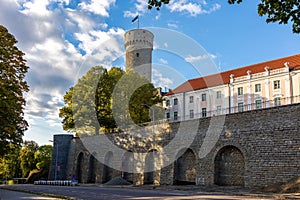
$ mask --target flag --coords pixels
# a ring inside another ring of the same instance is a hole
[[[138,14],[133,20],[132,18],[132,23],[133,23],[138,20],[139,16]]]

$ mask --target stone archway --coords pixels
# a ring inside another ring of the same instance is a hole
[[[97,161],[93,155],[91,155],[89,159],[89,165],[88,178],[87,182],[90,183],[95,183],[96,172],[95,174],[96,165]]]
[[[245,162],[244,157],[242,153],[237,147],[233,146],[227,146],[220,149],[215,158],[214,163],[215,166],[214,179],[215,184],[225,186],[244,186],[245,164]]]
[[[155,163],[155,159],[157,152],[157,150],[152,150],[148,152],[145,159],[144,180],[144,184],[154,184],[156,176]]]
[[[174,166],[174,184],[179,185],[184,185],[195,184],[196,174],[196,157],[194,153],[191,149],[188,149],[175,161]]]
[[[78,183],[82,183],[83,181],[83,170],[84,172],[83,168],[84,158],[82,151],[81,154],[80,152],[77,158],[76,172],[76,176],[78,181]]]
[[[108,152],[105,156],[103,166],[102,183],[105,183],[112,179],[113,175],[113,168],[110,167],[112,163],[113,155],[113,153],[112,152]]]
[[[125,152],[122,158],[122,178],[126,180],[131,183],[133,183],[133,169],[134,165],[133,154],[131,151],[126,151],[128,152]]]

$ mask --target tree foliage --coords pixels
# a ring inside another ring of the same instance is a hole
[[[295,33],[300,33],[300,1],[298,0],[261,0],[261,1],[258,5],[258,15],[261,16],[267,16],[266,21],[267,23],[274,22],[272,23],[277,22],[280,24],[286,24],[290,22],[292,23],[292,31]],[[163,4],[168,4],[170,0],[148,0],[148,9],[152,9],[154,6],[158,11]],[[228,0],[229,5],[230,4],[240,3],[244,0]]]
[[[105,70],[103,74],[100,78],[99,84],[97,86],[96,98],[95,99],[97,109],[96,110],[97,118],[100,126],[104,132],[113,132],[117,127],[117,125],[114,119],[112,109],[112,96],[114,89],[115,86],[119,80],[124,74],[125,72],[119,68],[114,67],[109,70],[110,71]]]
[[[49,169],[52,157],[52,146],[50,145],[44,145],[39,147],[38,148],[36,152],[35,151],[34,157],[36,161],[36,168],[39,170],[47,170]]]
[[[9,146],[11,150],[10,153],[5,154],[1,159],[0,157],[0,180],[10,179],[16,177],[22,177],[22,172],[20,168],[20,161],[19,159],[21,146],[17,145],[10,144]]]
[[[168,4],[169,2],[169,0],[148,0],[148,9],[152,9],[154,7],[158,10],[160,10],[160,7],[164,4]]]
[[[292,22],[292,31],[295,33],[300,33],[300,1],[298,0],[286,0],[288,1],[278,0],[274,1],[268,0],[261,0],[261,1],[258,5],[258,15],[261,16],[267,16],[266,22],[268,23],[273,22],[277,22],[280,24],[286,24],[290,22]],[[238,3],[242,3],[242,0],[229,0],[227,1],[231,4]]]
[[[119,126],[123,126],[120,128],[128,128],[133,125],[142,123],[150,121],[149,110],[142,105],[146,104],[150,107],[156,104],[161,101],[160,97],[157,95],[157,91],[154,87],[153,84],[149,83],[147,79],[143,76],[141,76],[137,73],[129,71],[120,79],[114,90],[114,94],[112,99],[113,103],[113,111],[115,120],[117,120]]]
[[[156,90],[153,85],[148,83],[147,79],[131,72],[127,73],[120,69],[113,67],[108,71],[104,68],[100,66],[96,66],[89,70],[86,75],[82,77],[74,87],[71,87],[64,97],[66,106],[60,109],[60,115],[63,119],[62,121],[64,129],[70,131],[76,131],[76,135],[91,135],[98,134],[100,129],[103,132],[113,132],[120,128],[118,124],[127,122],[130,116],[135,123],[141,123],[149,120],[149,113],[140,105],[145,103],[152,105],[160,100],[156,96]],[[135,87],[137,83],[141,83],[141,81],[148,84],[144,84],[134,89],[130,94],[127,92]],[[127,112],[123,110],[128,104],[129,106]],[[117,87],[120,91],[115,91]],[[121,120],[116,122],[116,118]],[[114,94],[118,94],[114,98]],[[118,96],[126,94],[125,96]],[[115,99],[118,98],[119,102]]]
[[[23,92],[28,92],[29,88],[25,80],[24,80],[26,72],[28,71],[28,66],[26,66],[26,62],[23,57],[24,53],[18,49],[15,45],[17,41],[14,36],[10,34],[6,28],[0,25],[0,157],[4,155],[9,151],[9,144],[20,144],[25,130],[27,130],[28,125],[24,117],[23,111],[25,104],[25,100],[23,96]]]
[[[20,163],[20,167],[22,171],[23,177],[27,177],[29,174],[31,170],[36,169],[37,160],[35,158],[35,153],[36,153],[38,149],[38,145],[36,142],[32,141],[25,141],[21,150],[20,151],[19,157]]]
[[[31,141],[25,141],[22,146],[10,144],[9,146],[11,150],[0,159],[0,180],[9,180],[13,178],[17,178],[26,177],[32,172],[45,172],[49,171],[51,159],[52,159],[52,146],[48,145],[38,146],[37,142]]]

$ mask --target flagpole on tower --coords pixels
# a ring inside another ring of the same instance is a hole
[[[136,16],[136,17],[132,19],[132,23],[135,23],[137,20],[138,24],[138,30],[139,28],[139,15]]]

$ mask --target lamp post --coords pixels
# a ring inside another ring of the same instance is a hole
[[[53,142],[53,146],[57,145],[56,146],[56,151],[55,166],[55,171],[54,180],[57,180],[57,175],[58,161],[58,146],[57,142],[53,141],[54,140],[50,140],[48,141]]]

